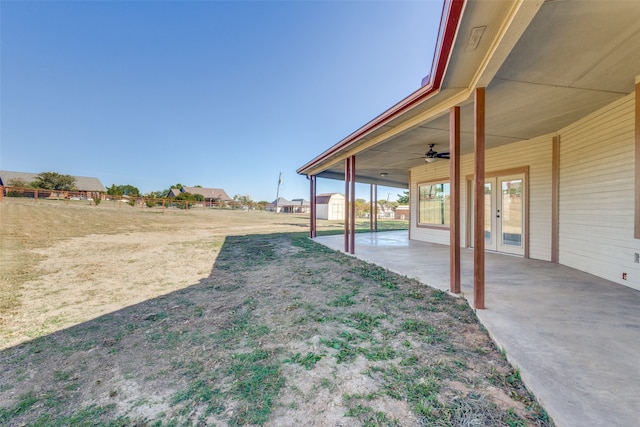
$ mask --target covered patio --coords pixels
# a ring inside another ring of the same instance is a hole
[[[589,274],[556,263],[486,252],[486,310],[478,310],[477,315],[496,343],[505,350],[509,360],[520,369],[522,378],[559,426],[640,426],[640,309],[640,292]],[[406,231],[355,234],[356,257],[442,290],[449,290],[449,246],[410,240]],[[473,249],[461,249],[461,295],[473,305]],[[344,249],[344,235],[314,237],[315,241],[336,250]]]
[[[309,178],[312,201],[318,178],[345,180],[345,235],[317,238],[313,204],[309,232],[317,241],[467,299],[496,342],[506,350],[508,358],[521,370],[523,378],[559,426],[640,426],[640,158],[640,3],[627,1],[508,1],[444,0],[440,31],[431,69],[421,87],[296,170]],[[408,188],[411,217],[408,233],[355,234],[355,183]]]
[[[358,246],[355,237],[355,183],[408,188],[411,213],[409,232],[411,240],[450,245],[449,290],[460,292],[460,249],[474,248],[473,307],[485,308],[485,249],[569,266],[640,291],[640,55],[640,3],[627,1],[590,2],[505,0],[501,1],[445,0],[432,66],[421,87],[296,170],[309,178],[311,207],[310,236],[316,237],[314,205],[317,178],[345,180],[345,219],[344,250],[353,254]]]

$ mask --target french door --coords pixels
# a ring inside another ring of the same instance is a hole
[[[485,180],[484,199],[484,214],[485,218],[484,225],[485,249],[500,252],[520,255],[524,255],[525,228],[525,174],[516,174],[489,178]],[[470,209],[468,217],[472,236],[474,223],[472,215],[473,210]],[[470,206],[474,205],[473,196],[475,192],[471,191],[472,202]]]

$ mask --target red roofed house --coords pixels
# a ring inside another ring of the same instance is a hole
[[[493,1],[445,0],[431,72],[416,91],[296,170],[310,179],[312,196],[319,178],[345,180],[345,189],[355,188],[355,182],[410,189],[410,239],[450,245],[451,291],[459,292],[460,248],[474,248],[474,266],[484,266],[484,252],[490,251],[558,263],[640,290],[640,1],[523,1],[513,0]],[[479,267],[474,277],[475,307],[484,307],[484,277]],[[354,253],[354,226],[346,225],[345,251]],[[356,199],[352,191],[346,193],[347,220],[351,223]],[[315,223],[311,220],[311,235],[315,236]]]

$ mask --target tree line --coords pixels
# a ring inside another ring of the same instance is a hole
[[[8,185],[13,187],[41,189],[63,191],[77,191],[76,178],[70,175],[66,175],[55,172],[42,172],[35,177],[34,181],[28,182],[20,178],[9,180]]]
[[[9,186],[25,188],[34,188],[61,191],[78,191],[75,177],[55,172],[42,172],[31,182],[27,182],[21,179],[14,179],[8,182]],[[176,183],[168,189],[141,194],[140,190],[135,186],[129,184],[119,185],[113,184],[107,188],[106,195],[122,197],[154,199],[166,198],[172,189],[180,189],[184,187],[181,183]],[[264,210],[269,203],[268,201],[253,201],[250,195],[243,195],[235,194],[229,204],[235,207]],[[378,205],[394,210],[398,205],[409,204],[409,191],[405,191],[398,195],[397,201],[379,200]],[[201,202],[205,200],[204,196],[187,192],[181,192],[173,199],[188,202]],[[355,199],[356,216],[365,216],[370,210],[370,203],[362,199]],[[194,187],[203,187],[199,184]]]

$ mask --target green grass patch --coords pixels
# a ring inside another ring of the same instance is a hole
[[[351,402],[361,398],[354,396],[344,396],[345,402],[350,405],[345,415],[347,417],[357,418],[361,422],[362,426],[371,427],[386,427],[399,426],[398,419],[390,419],[383,411],[376,411],[372,408],[361,403],[357,403]],[[371,400],[376,396],[374,396],[366,400]]]
[[[400,331],[411,334],[415,334],[423,338],[424,341],[429,344],[440,343],[444,341],[446,334],[438,330],[428,322],[414,319],[407,319],[400,325]]]
[[[397,353],[391,346],[387,345],[378,345],[362,351],[366,359],[372,361],[384,361],[394,359],[397,357]]]
[[[319,362],[325,354],[318,355],[313,352],[309,352],[304,356],[299,352],[294,354],[288,358],[284,360],[285,363],[289,363],[298,364],[304,367],[308,370],[310,370],[314,368],[317,362]]]
[[[223,412],[225,408],[224,401],[224,397],[219,388],[216,388],[214,384],[210,379],[203,378],[197,380],[190,384],[186,390],[176,393],[171,400],[171,404],[175,405],[182,402],[188,402],[187,410],[191,410],[200,405],[204,405],[204,415],[207,416],[211,414],[219,414]]]
[[[397,284],[391,281],[385,281],[381,283],[381,286],[384,288],[392,290],[396,290],[400,287]]]
[[[343,324],[344,323],[361,331],[366,332],[372,332],[376,328],[380,327],[380,320],[386,318],[386,315],[372,315],[367,313],[357,312],[349,315],[348,318],[343,320]]]
[[[282,375],[280,364],[271,358],[270,354],[262,350],[256,350],[250,353],[237,353],[232,356],[232,362],[227,373],[234,377],[233,388],[234,398],[245,402],[234,415],[229,424],[235,426],[240,426],[254,424],[261,425],[268,421],[268,417],[271,413],[277,396],[285,381]]]
[[[270,333],[270,328],[265,325],[256,325],[254,321],[252,312],[255,308],[253,301],[249,300],[242,305],[235,308],[233,317],[227,323],[224,328],[214,335],[214,338],[221,343],[231,344],[236,343],[239,339],[243,338],[248,340],[250,344],[257,339]]]
[[[11,408],[0,408],[0,422],[4,422],[9,421],[12,417],[17,416],[25,412],[35,404],[39,401],[35,396],[33,392],[29,392],[20,396],[18,402]]]
[[[338,296],[327,304],[330,306],[339,307],[346,307],[351,306],[357,304],[352,298],[359,293],[356,291],[352,291],[352,292]]]
[[[500,373],[495,367],[491,367],[489,371],[486,376],[487,380],[492,384],[497,386],[502,385],[509,387],[518,388],[523,386],[522,380],[520,376],[520,371],[517,369],[511,369],[508,373],[504,374]]]
[[[113,417],[114,404],[103,406],[98,406],[94,405],[76,410],[72,415],[67,416],[59,414],[65,401],[49,399],[47,400],[54,403],[44,404],[48,408],[47,412],[39,416],[28,424],[31,427],[65,427],[69,426],[86,427],[96,426],[107,427],[118,427],[126,425],[133,425],[134,423],[126,417]],[[41,401],[36,398],[32,391],[21,396],[17,404],[11,408],[0,408],[0,424],[7,422],[29,410]]]
[[[400,362],[400,366],[415,366],[418,362],[418,358],[417,356],[412,354],[401,360],[403,361]]]
[[[351,272],[364,279],[371,280],[381,285],[388,283],[394,283],[396,275],[388,270],[381,267],[373,264],[363,263],[358,263],[361,265],[357,265],[352,268]]]
[[[348,340],[336,338],[334,339],[327,339],[321,338],[320,343],[321,343],[332,349],[337,350],[337,352],[334,356],[337,363],[350,362],[354,360],[358,356],[359,352],[358,347],[349,342]]]
[[[70,416],[55,417],[50,414],[46,414],[38,418],[31,426],[34,427],[65,427],[69,426],[86,427],[98,426],[103,427],[118,427],[126,425],[135,425],[135,421],[131,420],[127,417],[114,417],[113,412],[115,409],[115,403],[103,406],[93,405],[80,409]]]
[[[301,249],[307,252],[311,252],[319,254],[329,254],[333,253],[337,254],[337,251],[333,250],[310,239],[308,233],[292,233],[289,235],[293,246]],[[307,256],[308,254],[304,253],[298,256]]]
[[[505,423],[510,427],[527,427],[527,422],[521,417],[512,409],[511,408],[507,410],[507,413],[505,419]]]

